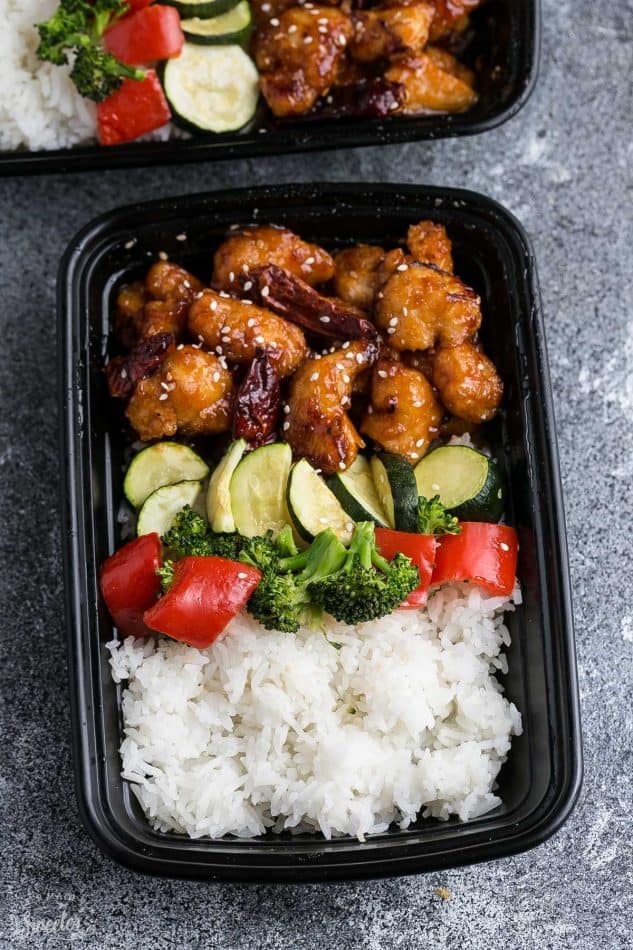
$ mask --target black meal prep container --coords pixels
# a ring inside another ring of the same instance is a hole
[[[492,200],[471,192],[418,186],[325,184],[269,187],[196,195],[129,206],[96,219],[78,234],[65,253],[59,276],[59,376],[61,408],[66,611],[76,786],[81,814],[88,830],[105,852],[133,868],[157,874],[242,880],[315,881],[419,872],[509,855],[533,847],[557,830],[572,810],[582,780],[578,701],[563,509],[542,317],[533,253],[524,231],[512,216]],[[469,822],[422,820],[403,832],[397,829],[361,842],[347,837],[329,841],[315,835],[269,836],[258,839],[195,840],[151,830],[120,772],[120,689],[111,680],[105,643],[113,637],[112,625],[98,594],[97,573],[102,560],[120,544],[119,510],[126,441],[107,393],[102,368],[108,337],[108,313],[118,285],[140,274],[162,250],[204,278],[210,274],[211,252],[231,224],[257,222],[281,223],[330,248],[361,240],[389,246],[403,238],[410,223],[429,217],[446,224],[454,245],[457,273],[476,288],[483,300],[485,345],[505,381],[504,411],[489,434],[508,481],[508,517],[520,534],[520,573],[524,602],[508,619],[512,636],[505,690],[523,714],[524,734],[515,740],[498,782],[503,804],[487,815]]]
[[[275,119],[262,103],[252,122],[240,131],[224,134],[202,134],[186,139],[175,139],[165,142],[137,142],[111,147],[90,145],[61,150],[0,152],[0,175],[71,171],[237,158],[322,149],[333,149],[414,141],[479,133],[495,127],[513,116],[529,98],[537,77],[540,43],[540,0],[492,0],[472,15],[472,38],[461,59],[477,67],[480,98],[474,108],[462,114],[360,119],[328,119],[313,118],[282,121]]]

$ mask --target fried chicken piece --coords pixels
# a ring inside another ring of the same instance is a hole
[[[432,6],[424,1],[413,3],[373,7],[367,10],[355,11],[353,15],[354,33],[349,45],[349,53],[353,59],[365,63],[383,59],[398,52],[423,50],[428,38],[430,25],[434,14]]]
[[[188,325],[190,333],[209,348],[221,354],[230,362],[247,363],[254,359],[259,351],[266,351],[280,378],[284,378],[291,374],[304,359],[308,351],[304,335],[300,328],[269,311],[251,303],[236,299],[207,288],[193,303],[189,312]]]
[[[232,375],[216,356],[189,345],[183,345],[168,355],[157,372],[139,382],[127,406],[126,415],[142,442],[179,433],[186,436],[209,435],[227,431],[231,425],[231,411],[234,393],[234,383]]]
[[[468,14],[481,5],[482,0],[430,0],[434,8],[434,14],[430,32],[430,41],[434,42],[452,32],[462,32],[468,25]]]
[[[481,324],[480,297],[456,276],[448,274],[433,265],[415,262],[411,265],[403,265],[391,276],[378,295],[375,316],[376,325],[387,334],[389,345],[396,350],[426,350],[438,344],[445,346],[455,346],[472,337]]]
[[[278,19],[271,21],[256,31],[253,44],[253,52],[259,70],[262,93],[273,113],[278,117],[305,114],[337,81],[344,61],[346,48],[353,34],[352,21],[341,9],[319,5],[306,8],[298,6],[285,10]]]
[[[252,285],[249,292],[257,302],[268,307],[279,315],[313,333],[332,339],[345,340],[377,337],[375,326],[365,318],[363,312],[335,298],[321,295],[301,279],[274,265],[268,265],[250,270],[244,285]]]
[[[291,379],[287,413],[284,424],[285,436],[295,455],[308,458],[312,465],[328,474],[350,466],[364,443],[347,414],[355,381],[376,359],[379,349],[373,341],[359,340],[345,344],[334,352],[319,357],[315,356],[306,360]]]
[[[400,264],[406,263],[407,257],[399,247],[386,253],[380,246],[360,244],[342,250],[336,254],[334,259],[336,270],[334,277],[334,292],[344,301],[365,311],[370,311],[373,306],[376,292],[397,269]]]
[[[481,423],[493,418],[501,403],[503,392],[503,384],[492,362],[477,345],[469,341],[453,347],[441,347],[433,354],[432,369],[432,380],[438,391],[443,404],[453,415],[472,423]]]
[[[428,44],[424,51],[429,58],[440,68],[451,75],[461,80],[471,87],[474,87],[476,77],[474,71],[470,69],[458,60],[456,56],[441,47]]]
[[[288,229],[269,226],[248,228],[231,235],[219,247],[214,255],[213,284],[227,290],[234,290],[238,285],[240,275],[247,273],[252,268],[269,264],[274,264],[301,278],[312,286],[328,281],[334,275],[334,263],[332,257],[320,246],[305,241]]]
[[[407,234],[407,245],[416,261],[433,264],[449,274],[453,274],[452,246],[444,225],[425,220],[409,227]]]
[[[478,96],[469,84],[439,67],[427,53],[408,53],[394,58],[391,65],[385,73],[385,79],[402,84],[405,89],[405,103],[398,111],[404,114],[422,114],[432,112],[446,112],[451,113],[467,111],[476,101]]]
[[[401,455],[413,463],[419,460],[427,451],[432,441],[436,438],[443,416],[442,408],[435,397],[432,386],[422,373],[388,357],[381,356],[372,372],[371,401],[360,427],[362,433],[370,438],[388,452]]]
[[[195,295],[203,286],[199,280],[179,265],[161,260],[151,266],[142,285],[137,282],[122,288],[117,298],[114,320],[114,330],[118,339],[126,348],[130,348],[141,339],[168,332],[178,340],[184,332],[188,309]]]

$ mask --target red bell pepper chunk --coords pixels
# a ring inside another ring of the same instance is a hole
[[[402,603],[400,609],[411,609],[423,606],[426,602],[434,565],[436,546],[436,536],[403,532],[377,527],[375,531],[376,543],[380,553],[386,558],[390,560],[398,553],[404,554],[418,567],[420,575],[420,585],[408,595],[407,599]]]
[[[103,39],[105,48],[121,62],[134,66],[175,57],[180,54],[184,41],[184,36],[180,23],[180,17],[177,10],[170,6],[152,5],[136,11],[117,21],[105,31]]]
[[[150,628],[195,647],[202,648],[209,646],[223,631],[229,622],[244,606],[261,579],[261,572],[247,565],[216,557],[197,557],[189,556],[175,563],[173,581],[166,594],[144,614],[145,623]]]
[[[160,127],[170,120],[171,112],[155,70],[146,70],[145,78],[141,80],[128,79],[124,81],[119,89],[97,106],[98,130],[99,141],[103,145],[119,144],[131,140]]]
[[[102,594],[113,621],[121,633],[138,637],[152,634],[143,621],[144,612],[157,601],[159,590],[159,581],[156,573],[161,563],[161,546],[158,534],[152,533],[138,538],[128,543],[108,558],[103,564],[100,575],[100,586]]]
[[[476,522],[461,522],[462,532],[456,535],[444,535],[438,538],[436,557],[431,583],[434,587],[449,582],[472,581],[493,595],[508,596],[512,593],[515,581],[518,553],[518,539],[514,528],[504,525]]]

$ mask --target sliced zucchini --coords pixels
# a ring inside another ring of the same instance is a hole
[[[170,528],[174,518],[179,511],[187,505],[199,511],[199,503],[202,496],[203,487],[201,481],[185,481],[174,484],[164,485],[153,492],[145,501],[139,513],[137,525],[137,536],[156,532],[162,537]]]
[[[344,509],[353,521],[372,521],[379,526],[388,527],[390,522],[379,497],[368,460],[365,456],[358,455],[350,467],[345,471],[334,474],[327,482],[328,486],[334,494]]]
[[[244,439],[239,439],[231,444],[211,476],[209,483],[206,502],[206,513],[213,532],[235,532],[235,523],[231,508],[230,483],[232,476],[248,445]]]
[[[503,480],[498,466],[494,460],[468,446],[448,445],[436,449],[420,460],[415,468],[415,476],[419,494],[429,498],[438,495],[443,505],[461,520],[497,522],[503,514],[504,504]]]
[[[232,513],[236,530],[242,535],[248,537],[265,534],[269,529],[276,535],[284,526],[290,522],[285,500],[286,489],[292,458],[290,446],[284,443],[277,443],[259,448],[244,457],[237,465],[231,477],[229,487]]]
[[[163,84],[165,93],[172,109],[174,121],[190,129],[209,131],[218,133],[238,130],[251,120],[256,112],[259,96],[259,76],[256,66],[239,45],[208,46],[185,42],[178,57],[168,60],[163,70]]]
[[[188,18],[207,18],[216,17],[225,13],[238,4],[241,0],[162,0],[163,3],[175,7],[178,11],[182,20]]]
[[[181,20],[181,26],[186,40],[194,44],[210,45],[227,44],[235,44],[243,46],[248,42],[252,29],[252,19],[249,3],[245,0],[241,0],[238,4],[230,10],[217,16],[207,18],[195,17]]]
[[[187,446],[173,442],[161,442],[150,446],[136,455],[130,464],[126,473],[123,487],[126,498],[135,508],[140,508],[148,497],[162,486],[187,481],[200,481],[208,475],[210,469],[200,456]]]
[[[417,514],[418,491],[413,468],[403,456],[387,453],[381,453],[371,458],[371,470],[377,489],[378,495],[388,516],[390,525],[398,530],[408,532],[417,532],[418,519]]]
[[[352,519],[340,503],[336,496],[306,459],[302,459],[293,466],[288,479],[287,492],[287,507],[296,531],[304,540],[309,541],[329,527],[343,543],[349,543],[353,532],[354,524]]]

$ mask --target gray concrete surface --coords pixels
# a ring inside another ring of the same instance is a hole
[[[283,159],[0,182],[1,413],[0,504],[4,742],[1,763],[0,947],[148,948],[178,947],[257,948],[470,948],[618,950],[632,945],[631,795],[633,599],[631,535],[633,463],[632,97],[631,84],[633,23],[631,1],[544,0],[545,32],[541,83],[527,108],[506,127],[475,139]],[[552,841],[521,857],[428,876],[332,886],[239,886],[144,879],[111,863],[98,852],[80,825],[73,795],[64,643],[57,493],[54,282],[58,258],[72,232],[97,213],[134,199],[255,182],[314,179],[419,181],[464,186],[487,192],[504,203],[524,222],[536,244],[545,307],[567,509],[585,735],[586,775],[581,801],[568,823]]]

